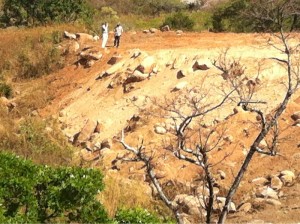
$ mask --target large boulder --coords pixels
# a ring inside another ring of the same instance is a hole
[[[89,50],[91,51],[83,51],[80,53],[80,57],[83,59],[88,60],[100,60],[102,57],[103,56],[101,52],[99,51],[93,50]]]
[[[137,70],[144,74],[148,74],[151,73],[156,64],[156,61],[154,57],[152,56],[148,56],[144,58],[140,64],[136,69]]]
[[[79,143],[82,143],[88,141],[91,137],[93,133],[94,133],[97,126],[97,122],[92,120],[87,120],[85,124],[81,130],[77,139],[78,144]]]
[[[127,79],[126,79],[124,83],[127,84],[135,82],[140,82],[148,78],[149,76],[149,74],[145,74],[137,70],[136,70],[131,74],[129,75]]]
[[[122,61],[120,62],[115,64],[109,68],[105,71],[105,76],[108,76],[113,74],[119,71],[123,68],[124,64]]]
[[[94,41],[94,37],[91,35],[84,33],[76,33],[76,39],[77,39],[81,42]]]

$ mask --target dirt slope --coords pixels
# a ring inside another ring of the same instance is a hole
[[[159,156],[165,153],[160,140],[169,135],[159,135],[154,132],[154,126],[160,123],[170,121],[154,116],[147,117],[141,110],[150,110],[153,106],[153,99],[161,100],[183,94],[185,90],[173,91],[175,86],[179,83],[185,82],[187,89],[196,88],[195,94],[203,94],[205,101],[215,105],[223,99],[225,93],[230,91],[219,70],[212,65],[213,61],[217,59],[221,53],[228,49],[228,58],[235,58],[243,64],[248,77],[253,80],[258,76],[261,83],[255,92],[254,99],[269,102],[260,108],[267,113],[273,110],[284,97],[285,87],[282,83],[286,81],[284,68],[269,58],[283,56],[279,52],[265,43],[269,35],[251,34],[243,34],[185,33],[178,35],[174,32],[149,34],[129,32],[122,36],[120,49],[113,48],[111,39],[106,50],[99,49],[100,42],[89,42],[81,43],[81,48],[90,47],[98,49],[103,53],[103,57],[90,68],[84,68],[81,64],[76,63],[65,68],[59,72],[48,77],[50,84],[49,88],[55,89],[55,96],[53,102],[41,112],[45,116],[56,114],[64,125],[63,132],[71,139],[90,124],[100,126],[100,133],[93,134],[89,141],[93,145],[102,142],[106,139],[112,140],[112,146],[109,154],[105,154],[103,163],[110,169],[111,161],[119,154],[125,153],[114,139],[120,135],[120,131],[128,125],[128,121],[135,115],[140,115],[143,120],[134,131],[127,134],[127,142],[136,146],[138,138],[144,138],[145,144],[150,148],[155,148]],[[232,136],[233,140],[226,143],[223,150],[215,154],[211,161],[216,161],[227,153],[232,153],[229,157],[215,168],[224,170],[228,177],[221,183],[227,188],[245,156],[245,152],[257,134],[257,124],[256,117],[241,111],[233,116],[233,109],[237,107],[236,103],[231,102],[207,116],[203,122],[208,126],[214,125],[217,120],[223,128],[226,127],[226,136]],[[300,110],[299,92],[293,99],[280,122],[281,130],[279,147],[281,156],[275,158],[256,156],[235,199],[238,205],[246,195],[253,195],[253,186],[247,182],[257,177],[273,175],[283,170],[292,170],[299,176],[299,158],[295,155],[299,152],[300,134],[300,128],[294,125],[290,115]],[[257,219],[269,222],[299,222],[299,177],[294,186],[282,188],[284,195],[281,201],[282,205],[276,208],[268,205],[253,208],[250,213],[236,213],[228,218],[233,222],[251,221]],[[183,165],[170,156],[166,161],[157,163],[164,175],[164,180],[181,180],[185,183],[194,179],[200,172],[198,168],[188,164]],[[125,80],[147,55],[154,58],[158,72],[140,82],[136,82],[124,85]],[[201,64],[205,65],[210,69],[193,71],[189,70],[196,60]],[[98,77],[114,65],[117,71],[106,77]],[[131,175],[129,169],[121,169],[127,165],[122,165],[119,172],[125,176]],[[113,65],[107,64],[113,56],[117,56],[117,63]],[[182,77],[177,74],[182,69],[187,75]],[[140,56],[132,57],[137,52],[141,52]],[[175,60],[179,64],[171,68]],[[295,40],[299,42],[299,34]],[[123,93],[128,86],[128,91]]]

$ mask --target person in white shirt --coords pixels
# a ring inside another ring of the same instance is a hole
[[[118,23],[114,30],[115,33],[114,38],[115,38],[114,41],[114,47],[118,47],[117,48],[119,47],[120,39],[121,36],[123,32],[123,29],[121,25],[119,24],[121,23]]]
[[[108,24],[106,21],[104,24],[103,22],[101,29],[102,27],[102,48],[105,48],[107,43],[108,37]]]

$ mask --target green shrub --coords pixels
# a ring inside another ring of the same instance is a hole
[[[8,98],[12,97],[12,90],[11,86],[6,84],[7,83],[1,83],[0,81],[0,96],[4,96],[4,97]]]
[[[179,29],[188,30],[192,30],[195,24],[195,22],[187,15],[181,12],[177,12],[173,14],[172,15],[167,17],[164,22],[163,25],[169,25],[171,29]]]
[[[128,224],[133,223],[131,224],[138,223],[161,223],[161,221],[157,215],[152,213],[151,213],[145,209],[139,208],[135,208],[131,209],[122,209],[118,210],[115,217],[115,221],[118,223],[126,223]]]
[[[0,219],[1,223],[14,222],[30,223],[73,222],[87,223],[96,222],[101,223],[109,221],[102,205],[96,199],[96,195],[104,188],[103,181],[103,176],[99,171],[92,169],[85,169],[77,167],[64,167],[54,168],[47,166],[34,165],[31,161],[25,160],[10,154],[4,153],[0,153]]]

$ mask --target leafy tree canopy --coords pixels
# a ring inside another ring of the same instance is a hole
[[[92,17],[93,11],[89,6],[85,0],[20,0],[3,0],[1,21],[3,25],[23,25],[32,26],[56,22],[73,22],[79,20],[85,21]]]
[[[97,201],[95,197],[103,188],[103,176],[99,171],[91,169],[84,169],[76,167],[64,167],[54,168],[47,166],[34,165],[31,161],[22,159],[10,154],[4,153],[0,153],[0,222],[29,222],[33,223],[58,222],[80,222],[84,223],[99,222],[103,222],[107,221],[107,216],[101,204]]]

